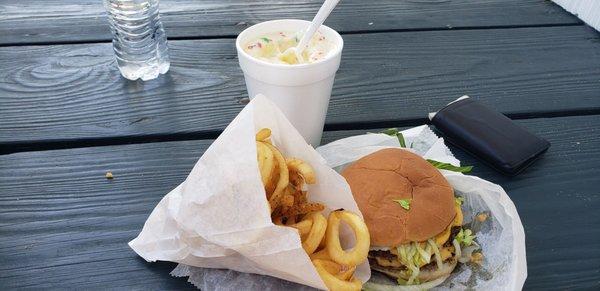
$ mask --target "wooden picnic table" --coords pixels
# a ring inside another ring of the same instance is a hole
[[[150,82],[131,82],[121,78],[114,60],[108,27],[101,0],[4,0],[0,2],[0,263],[0,290],[21,289],[194,289],[185,279],[170,276],[175,263],[147,263],[127,247],[159,200],[184,179],[198,158],[240,110],[248,98],[234,47],[235,36],[247,26],[266,20],[281,18],[311,19],[322,1],[262,0],[161,0],[162,17],[170,43],[171,69],[168,74]],[[323,142],[388,127],[406,128],[425,123],[427,114],[465,93],[490,105],[551,142],[552,146],[541,160],[515,178],[504,177],[458,149],[452,148],[463,164],[474,165],[473,174],[503,186],[517,206],[526,232],[528,276],[524,289],[600,289],[600,101],[600,34],[551,2],[543,0],[420,0],[385,0],[375,1],[343,0],[326,23],[343,34],[346,43],[327,118]],[[112,171],[114,179],[106,180],[105,172]]]

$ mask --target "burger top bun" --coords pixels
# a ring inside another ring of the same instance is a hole
[[[439,234],[448,227],[456,214],[455,210],[453,190],[447,181],[436,168],[420,156],[406,150],[395,148],[381,150],[361,158],[345,169],[342,174],[348,182],[354,197],[363,215],[370,232],[371,240],[371,246],[382,247],[392,247],[402,244],[425,241]],[[395,200],[410,199],[410,209],[406,210]]]

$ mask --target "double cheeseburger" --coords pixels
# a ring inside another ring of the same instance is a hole
[[[446,277],[452,272],[457,263],[457,257],[453,243],[455,237],[461,229],[463,217],[460,206],[455,199],[453,190],[447,181],[435,167],[421,157],[406,150],[392,148],[378,151],[362,158],[345,169],[342,173],[349,184],[355,199],[363,215],[371,236],[371,248],[368,256],[371,268],[397,279],[399,283],[410,284],[418,284]]]

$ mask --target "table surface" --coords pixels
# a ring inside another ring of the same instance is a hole
[[[185,279],[169,277],[173,262],[146,263],[125,244],[137,235],[151,210],[164,195],[182,181],[203,152],[247,102],[247,94],[233,44],[235,36],[247,26],[266,20],[280,18],[311,19],[321,1],[168,0],[161,0],[162,17],[170,43],[171,69],[168,74],[150,82],[129,82],[120,77],[114,58],[101,0],[0,0],[0,239],[0,289],[192,289]],[[503,186],[516,205],[526,231],[528,275],[525,289],[600,289],[600,97],[600,34],[547,0],[418,0],[381,0],[377,1],[343,0],[326,23],[342,33],[346,43],[327,118],[323,142],[388,127],[404,128],[425,123],[427,114],[464,94],[477,98],[553,143],[543,158],[516,178],[504,177],[458,149],[452,151],[466,164],[474,165],[473,174]],[[113,171],[114,180],[106,180],[105,171]]]

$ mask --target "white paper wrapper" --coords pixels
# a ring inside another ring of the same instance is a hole
[[[241,272],[267,275],[325,290],[324,285],[302,247],[298,232],[291,228],[274,225],[271,221],[269,208],[260,176],[256,157],[255,134],[260,128],[267,127],[273,131],[272,141],[286,157],[296,157],[304,160],[314,167],[317,177],[317,184],[308,186],[309,200],[322,202],[329,207],[326,211],[342,208],[361,214],[343,177],[326,165],[324,160],[312,147],[308,145],[276,106],[263,96],[257,96],[241,112],[206,151],[196,164],[184,182],[165,196],[151,213],[138,237],[128,243],[135,252],[148,261],[171,261],[195,267],[229,269]],[[292,285],[264,276],[253,276],[237,273],[236,278],[226,281],[218,280],[220,285],[207,285],[211,274],[201,277],[204,282],[192,282],[206,290],[224,290],[255,289],[265,290]],[[370,270],[366,262],[357,268],[356,277],[365,282],[370,276]],[[243,278],[262,278],[258,280],[278,282],[274,288],[269,288],[264,284]],[[351,243],[352,235],[348,233],[341,236],[342,243]],[[222,270],[211,270],[217,274],[228,274]],[[181,267],[178,274],[184,274],[185,268]],[[201,278],[196,274],[190,278]]]
[[[457,195],[464,197],[463,209],[465,224],[472,223],[475,215],[481,212],[491,213],[491,217],[482,223],[475,222],[470,225],[476,232],[477,240],[481,246],[485,258],[481,266],[474,264],[459,264],[453,273],[444,281],[434,289],[443,290],[448,289],[457,290],[473,288],[480,290],[521,290],[527,274],[524,230],[514,204],[503,189],[499,186],[476,177],[450,171],[442,170],[442,173],[453,187]],[[366,155],[383,148],[392,147],[400,147],[397,138],[381,134],[366,134],[342,139],[321,147],[318,150],[327,161],[329,165],[335,169],[340,170],[346,165]],[[460,167],[460,163],[444,144],[443,139],[438,138],[426,125],[403,131],[406,145],[425,158],[450,163]],[[389,288],[381,287],[377,289],[367,285],[365,289],[380,290],[421,290],[417,286],[406,287],[396,285],[394,281],[380,274],[374,272],[370,282],[381,283],[389,286]]]
[[[524,230],[513,203],[501,187],[478,178],[447,171],[441,171],[459,194],[465,198],[463,206],[466,224],[472,219],[473,215],[483,211],[489,211],[492,217],[477,226],[477,241],[481,244],[485,258],[481,267],[470,264],[460,264],[448,279],[440,283],[435,289],[441,290],[448,289],[458,290],[472,288],[479,290],[521,290],[527,275],[525,249]],[[175,276],[189,276],[189,282],[204,290],[308,290],[312,288],[270,277],[225,270],[219,270],[190,267],[181,264],[171,273]],[[365,155],[386,147],[399,147],[397,138],[381,134],[366,134],[336,141],[317,149],[326,160],[330,166],[340,170],[345,165]],[[459,162],[445,145],[442,138],[438,138],[426,125],[403,131],[406,144],[415,152],[427,158],[450,163],[459,166]],[[421,290],[422,288],[414,286],[408,287],[396,285],[394,281],[380,274],[374,272],[370,282],[385,284],[385,288],[379,290]]]

